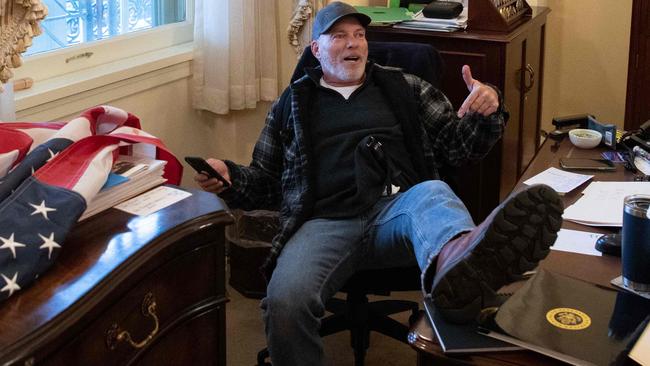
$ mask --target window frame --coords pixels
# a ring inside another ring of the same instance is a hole
[[[22,66],[14,71],[14,79],[31,78],[36,83],[74,73],[80,70],[98,67],[125,59],[184,44],[193,41],[194,9],[194,0],[185,0],[186,6],[186,21],[158,26],[154,28],[132,32],[105,39],[79,44],[51,51],[24,57]]]

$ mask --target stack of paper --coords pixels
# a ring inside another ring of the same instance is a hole
[[[88,205],[87,209],[81,216],[80,221],[114,206],[122,202],[163,183],[167,180],[162,177],[164,167],[167,162],[140,155],[128,156],[120,155],[115,163],[106,183],[104,186]]]
[[[650,195],[650,182],[593,182],[582,192],[583,196],[572,205],[565,209],[563,217],[564,219],[591,226],[611,226],[622,227],[624,197],[635,194]]]
[[[413,29],[449,32],[466,29],[467,27],[467,8],[466,6],[457,18],[448,19],[430,18],[426,18],[421,11],[415,14],[412,21],[407,21],[394,25],[395,28]]]

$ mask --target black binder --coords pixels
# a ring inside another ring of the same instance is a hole
[[[424,303],[427,314],[443,352],[448,353],[473,353],[484,352],[507,351],[521,350],[521,347],[485,336],[477,332],[478,324],[474,322],[469,324],[465,324],[461,325],[448,322],[438,313],[430,298],[426,297]]]

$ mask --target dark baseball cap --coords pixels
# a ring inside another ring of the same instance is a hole
[[[312,39],[315,40],[322,34],[326,33],[337,21],[346,16],[353,16],[358,19],[362,26],[366,27],[371,22],[371,18],[364,14],[360,13],[352,6],[343,2],[335,1],[318,11],[314,20],[312,32]]]

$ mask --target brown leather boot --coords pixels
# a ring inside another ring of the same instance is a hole
[[[457,323],[466,323],[474,320],[483,308],[496,305],[497,301],[496,291],[503,286],[516,280],[518,276],[536,267],[538,263],[548,255],[550,246],[554,243],[562,222],[563,205],[560,197],[553,189],[545,185],[534,185],[510,196],[491,213],[479,226],[445,244],[437,258],[436,271],[432,286],[432,300],[446,320]]]

